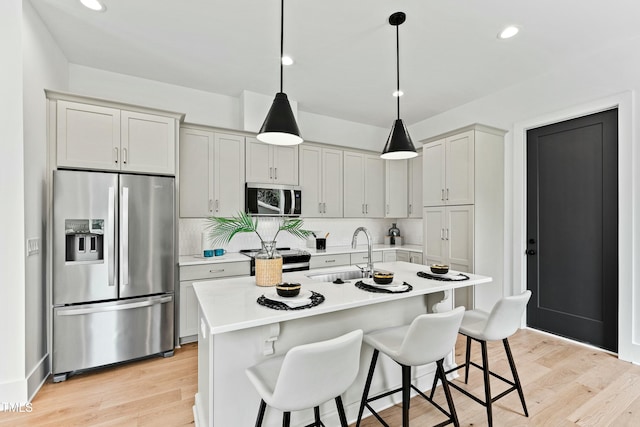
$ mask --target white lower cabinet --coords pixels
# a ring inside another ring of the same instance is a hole
[[[337,254],[315,255],[311,256],[310,263],[310,269],[329,267],[349,265],[351,264],[350,254]]]
[[[426,207],[423,212],[424,228],[424,259],[426,265],[437,264],[444,264],[449,265],[450,269],[463,272],[473,272],[474,228],[474,205],[463,205],[455,206]],[[473,302],[465,287],[455,291],[455,306],[471,307]]]
[[[193,282],[225,278],[229,277],[248,276],[250,273],[250,261],[233,262],[209,264],[203,264],[180,267],[180,292],[179,311],[178,315],[179,321],[179,333],[180,343],[197,341],[198,337],[198,305],[193,286]],[[224,281],[219,282],[224,286]]]
[[[410,263],[421,264],[423,263],[423,257],[421,253],[411,251],[397,250],[396,255],[397,261],[410,262]]]
[[[357,264],[365,266],[368,262],[368,252],[360,252],[356,253],[350,253],[350,263],[353,265]],[[379,262],[383,262],[383,256],[382,251],[372,251],[372,257],[374,263]]]

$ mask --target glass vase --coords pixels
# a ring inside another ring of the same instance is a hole
[[[276,241],[264,241],[262,244],[262,248],[255,257],[255,268],[256,286],[274,286],[282,282],[282,257],[276,250]]]

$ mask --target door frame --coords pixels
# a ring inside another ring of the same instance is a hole
[[[640,165],[640,149],[633,150],[634,133],[633,124],[633,91],[626,91],[621,93],[523,121],[514,123],[513,144],[506,144],[507,149],[506,158],[511,154],[512,162],[506,162],[505,177],[513,177],[506,180],[506,206],[511,208],[512,227],[507,226],[505,241],[507,249],[506,254],[512,254],[512,260],[506,259],[507,270],[512,265],[512,271],[506,271],[506,277],[512,276],[511,286],[505,284],[504,295],[518,294],[527,289],[526,257],[524,253],[526,245],[526,137],[527,130],[596,113],[618,107],[618,248],[619,270],[618,357],[622,360],[640,363],[640,316],[633,316],[634,308],[640,311],[640,283],[634,283],[634,268],[633,259],[639,257],[634,254],[634,246],[640,249],[640,219],[633,217],[632,213],[635,205],[637,210],[640,203],[640,184],[633,184],[640,179],[640,172],[633,170],[633,164]],[[526,326],[524,319],[522,326]]]

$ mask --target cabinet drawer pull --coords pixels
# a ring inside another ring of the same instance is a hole
[[[225,271],[224,269],[220,269],[216,270],[209,270],[210,273],[221,273]]]
[[[325,263],[332,263],[337,261],[334,259],[330,259],[332,260],[325,260]]]

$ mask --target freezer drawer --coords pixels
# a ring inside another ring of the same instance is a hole
[[[54,308],[53,331],[53,373],[58,374],[120,362],[154,354],[174,350],[174,305],[173,294],[163,295],[108,302]]]

